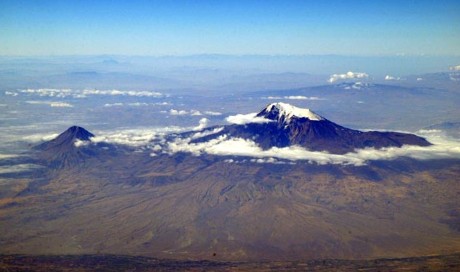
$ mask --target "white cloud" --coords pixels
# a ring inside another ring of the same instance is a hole
[[[385,78],[386,81],[396,81],[400,80],[400,77],[395,77],[388,75],[386,75]]]
[[[18,157],[21,155],[15,154],[0,154],[0,160],[4,159],[8,159]]]
[[[353,79],[368,78],[368,74],[361,72],[352,72],[350,71],[344,74],[335,74],[331,75],[328,81],[331,83],[333,83],[339,80],[349,79]]]
[[[455,71],[460,71],[460,65],[456,65],[458,66],[453,66],[449,67],[450,70]]]
[[[74,143],[74,146],[77,147],[86,146],[90,144],[90,141],[84,141],[77,139],[76,139]]]
[[[200,111],[196,110],[191,110],[190,113],[190,115],[195,116],[201,116],[202,114]]]
[[[364,88],[369,86],[369,84],[360,82],[356,82],[351,85],[348,85],[344,87],[345,90],[349,90],[353,89],[360,90]]]
[[[365,161],[351,157],[345,160],[345,155],[336,155],[323,152],[309,151],[298,146],[295,146],[283,148],[276,148],[276,147],[266,150],[261,149],[256,143],[250,140],[239,138],[230,138],[226,135],[222,135],[215,139],[206,142],[198,143],[190,143],[188,139],[180,139],[168,144],[166,152],[170,154],[181,152],[186,152],[198,155],[205,153],[214,155],[229,156],[244,156],[256,158],[275,158],[295,161],[298,160],[304,160],[321,164],[326,164],[330,163],[335,164],[347,164],[362,165]]]
[[[368,148],[364,149],[360,149],[344,154],[332,154],[325,152],[307,150],[299,146],[293,146],[281,148],[274,147],[267,150],[263,150],[254,142],[248,139],[236,138],[230,138],[226,135],[222,135],[215,139],[205,142],[195,143],[191,143],[192,138],[178,139],[165,145],[163,152],[173,154],[179,152],[187,152],[195,155],[208,154],[226,156],[242,156],[263,159],[265,163],[270,162],[269,158],[293,161],[307,161],[311,163],[324,164],[333,164],[354,165],[356,166],[365,165],[367,161],[376,160],[392,160],[401,157],[408,157],[421,160],[448,158],[460,158],[460,141],[447,138],[438,131],[420,131],[419,133],[435,145],[425,147],[417,146],[390,147],[379,149]]]
[[[133,107],[150,106],[159,106],[170,105],[170,103],[166,102],[149,103],[141,102],[125,103],[117,102],[115,103],[108,103],[104,104],[104,107],[114,107],[129,106]]]
[[[104,107],[119,107],[125,105],[122,103],[116,102],[118,103],[108,103],[104,104]]]
[[[223,114],[221,112],[209,111],[204,111],[205,116],[206,115],[213,116],[219,116]]]
[[[41,89],[26,89],[18,90],[18,92],[9,92],[8,96],[9,95],[14,95],[18,93],[29,95],[35,95],[43,97],[56,97],[61,98],[68,97],[79,98],[83,98],[92,95],[122,96],[148,97],[162,97],[166,96],[159,92],[151,91],[124,90],[109,90],[87,89],[82,90],[62,89],[43,88]]]
[[[318,97],[312,97],[302,96],[298,95],[300,96],[274,96],[262,97],[262,99],[274,100],[278,100],[282,99],[287,100],[325,100]]]
[[[211,130],[206,130],[199,132],[198,132],[194,134],[189,138],[193,139],[197,139],[211,135],[221,132],[224,128],[225,127],[218,127]],[[160,148],[161,149],[157,150],[155,151],[159,151],[162,149]]]
[[[186,115],[190,114],[190,113],[184,110],[182,110],[170,109],[169,113],[171,114],[169,115]]]
[[[14,165],[0,166],[0,174],[17,173],[21,172],[30,171],[36,169],[42,168],[43,167],[35,164],[16,164],[18,165]]]
[[[203,129],[207,127],[209,120],[206,118],[201,118],[199,121],[199,125],[192,130],[198,131]]]
[[[206,115],[211,116],[218,116],[223,114],[219,112],[207,111],[202,112],[198,110],[193,109],[189,110],[182,110],[170,109],[169,114],[172,115],[181,115],[200,116]]]
[[[126,91],[113,89],[114,90],[106,90],[90,89],[86,89],[81,92],[81,94],[85,96],[90,95],[100,95],[121,96],[127,96],[148,97],[161,97],[164,95],[163,94],[159,92],[149,91],[136,91],[130,90]]]
[[[143,146],[147,144],[154,139],[158,135],[152,131],[145,129],[140,130],[129,130],[101,133],[91,139],[92,142],[103,142],[119,144],[125,145],[136,146]]]
[[[74,95],[71,89],[56,89],[44,88],[42,89],[27,89],[19,90],[20,93],[32,95],[36,95],[44,97],[56,97],[61,98]]]
[[[157,105],[162,106],[171,105],[171,103],[167,102],[156,102],[158,103],[153,103],[153,105]]]
[[[22,137],[22,140],[28,142],[32,142],[32,143],[48,141],[53,139],[57,137],[60,134],[52,133],[48,133],[44,134],[34,134]]]
[[[18,93],[17,92],[5,91],[5,95],[10,96],[18,96]]]
[[[154,140],[158,140],[163,141],[165,135],[172,133],[177,133],[191,130],[191,128],[188,128],[173,126],[169,127],[138,128],[122,129],[106,131],[96,131],[93,133],[97,136],[91,138],[91,142],[96,142],[94,143],[103,142],[110,143],[127,145],[137,147],[146,146]]]
[[[250,113],[248,114],[239,114],[232,116],[228,116],[225,120],[230,123],[232,124],[236,124],[240,125],[250,123],[265,123],[272,122],[272,120],[264,118],[265,117],[256,117],[257,113]]]
[[[129,103],[126,105],[131,106],[148,106],[151,104],[147,103],[140,102],[137,102],[133,103]]]
[[[72,107],[74,106],[69,103],[63,102],[53,102],[49,104],[51,105],[49,106],[54,107]]]
[[[424,79],[420,77],[419,77],[415,79],[418,81],[422,81]]]
[[[65,102],[53,101],[27,101],[25,102],[29,104],[44,105],[49,105],[51,107],[73,107],[73,105],[69,103]]]
[[[276,159],[271,157],[269,158],[265,158],[253,159],[249,160],[254,163],[272,163],[273,165],[273,163],[277,164],[275,163],[279,163],[281,162]]]

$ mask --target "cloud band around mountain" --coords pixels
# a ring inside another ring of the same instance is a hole
[[[251,123],[265,123],[272,122],[272,120],[267,119],[263,117],[259,117],[258,118],[257,113],[251,113],[247,114],[239,114],[231,116],[229,116],[225,119],[228,123],[233,124],[241,125]]]
[[[96,132],[96,136],[90,140],[94,143],[103,142],[131,146],[137,148],[141,147],[149,152],[154,156],[162,154],[172,155],[181,152],[189,153],[196,156],[207,154],[211,155],[247,158],[254,162],[261,163],[293,163],[301,161],[323,165],[327,164],[365,166],[369,161],[384,160],[392,160],[402,157],[406,157],[420,160],[443,159],[460,159],[460,141],[446,136],[439,130],[422,130],[416,133],[434,144],[430,146],[419,146],[407,145],[400,147],[390,147],[379,149],[372,148],[358,149],[345,154],[335,154],[319,151],[311,151],[299,146],[282,147],[274,147],[264,150],[253,141],[249,139],[237,138],[232,138],[227,135],[222,135],[208,141],[200,142],[195,141],[200,138],[222,132],[222,127],[203,129],[209,121],[203,117],[195,128],[186,127],[143,128]],[[51,139],[53,135],[32,135],[24,138],[24,140],[35,142]],[[166,140],[168,135],[192,131],[197,131],[190,136],[184,137],[178,136],[172,140]],[[237,122],[242,122],[254,117],[253,113],[245,117],[237,116]],[[79,148],[87,144],[76,143]],[[234,163],[238,159],[232,159]]]
[[[257,145],[254,141],[240,138],[231,138],[226,135],[222,135],[217,138],[204,142],[191,142],[192,138],[179,138],[174,141],[167,143],[162,150],[163,153],[174,154],[180,152],[184,152],[193,154],[197,156],[204,154],[224,156],[233,156],[248,157],[268,160],[264,162],[276,162],[275,159],[291,161],[305,161],[322,165],[327,164],[335,164],[361,166],[372,160],[392,160],[401,157],[407,157],[422,160],[450,158],[460,158],[460,142],[444,137],[441,131],[432,130],[430,131],[420,131],[420,134],[425,137],[435,145],[425,147],[408,145],[400,147],[390,147],[379,149],[370,148],[360,149],[344,154],[332,154],[327,152],[315,151],[311,151],[299,146],[293,146],[280,148],[274,147],[264,150]]]

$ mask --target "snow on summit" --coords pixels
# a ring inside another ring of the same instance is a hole
[[[324,118],[310,110],[306,108],[300,108],[286,103],[280,102],[276,102],[278,103],[273,103],[268,105],[259,115],[265,116],[274,114],[278,120],[283,120],[288,123],[290,122],[292,117],[303,118],[307,118],[312,121],[317,121],[324,120]]]
[[[305,108],[300,108],[286,103],[280,102],[275,103],[271,103],[260,112],[259,113],[239,114],[233,116],[229,116],[225,119],[228,123],[240,125],[251,123],[258,123],[281,122],[287,124],[291,122],[292,118],[307,118],[312,121],[318,121],[325,120],[324,118],[310,110]]]

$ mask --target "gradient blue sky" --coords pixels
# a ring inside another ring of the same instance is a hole
[[[84,1],[42,1],[0,0],[0,55],[84,55],[99,54],[154,55],[227,54],[275,54],[286,55],[309,54],[372,55],[418,54],[437,55],[460,55],[460,0],[446,1],[441,0],[359,1],[248,1],[106,1],[100,0]]]

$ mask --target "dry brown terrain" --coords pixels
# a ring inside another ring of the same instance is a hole
[[[390,162],[376,162],[363,167],[341,166],[321,166],[304,163],[294,164],[227,163],[220,157],[179,155],[151,157],[143,153],[120,154],[113,156],[100,156],[87,158],[73,167],[43,170],[21,180],[3,179],[0,219],[0,253],[6,254],[114,254],[146,256],[157,258],[232,261],[261,261],[265,260],[292,261],[322,259],[355,259],[398,258],[452,253],[460,251],[460,184],[459,180],[460,166],[458,161],[419,162],[406,159]]]

